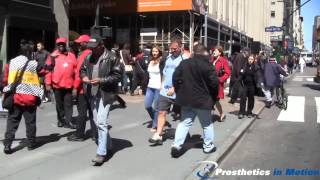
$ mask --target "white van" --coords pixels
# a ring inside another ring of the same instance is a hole
[[[303,57],[306,62],[307,65],[312,65],[313,60],[312,56],[312,52],[301,52],[301,57]]]

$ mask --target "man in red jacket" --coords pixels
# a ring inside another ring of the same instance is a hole
[[[67,51],[66,47],[67,39],[62,37],[61,37],[56,40],[57,50],[50,54],[46,62],[46,66],[49,71],[46,75],[45,78],[46,89],[49,90],[52,88],[54,92],[56,103],[56,108],[58,121],[57,126],[60,127],[65,127],[75,129],[76,127],[72,122],[72,114],[73,108],[72,99],[72,95],[76,95],[77,90],[74,89],[75,85],[75,81],[77,62],[75,55],[72,53]]]
[[[91,108],[90,109],[89,98],[84,93],[84,91],[80,77],[80,70],[82,65],[85,60],[90,58],[92,51],[87,46],[88,43],[91,38],[90,36],[86,35],[80,35],[79,38],[75,40],[75,42],[80,44],[80,51],[79,55],[77,59],[77,65],[75,81],[74,85],[76,86],[73,88],[77,90],[77,96],[78,102],[77,107],[79,116],[78,116],[76,132],[68,137],[69,142],[70,141],[84,141],[86,123],[87,117],[87,112],[89,112],[89,116],[91,128],[91,135],[92,139],[96,140],[97,133],[96,126],[93,120],[93,114]]]

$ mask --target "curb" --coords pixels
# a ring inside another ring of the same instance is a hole
[[[228,154],[233,148],[240,139],[258,117],[258,115],[262,112],[265,107],[264,105],[258,110],[256,118],[253,118],[244,120],[241,124],[226,140],[218,149],[217,147],[217,151],[212,154],[205,159],[203,159],[203,161],[207,161],[220,163]],[[191,174],[186,177],[185,180],[195,180],[206,179],[211,178],[208,176],[214,172],[215,168],[213,164],[207,164],[201,163],[194,168]],[[208,170],[203,175],[202,173],[203,178],[202,178],[196,175],[198,174],[200,170],[203,170],[206,169]]]

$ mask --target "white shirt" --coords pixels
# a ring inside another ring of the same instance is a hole
[[[303,65],[306,64],[304,57],[300,57],[299,62],[299,64]]]
[[[149,81],[148,86],[149,88],[160,89],[161,87],[161,77],[159,63],[158,64],[154,64],[151,62],[148,67],[149,77]]]

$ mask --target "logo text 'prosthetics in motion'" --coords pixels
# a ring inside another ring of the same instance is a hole
[[[205,167],[197,172],[196,175],[197,176],[203,179],[214,179],[219,177],[220,176],[320,176],[320,169],[311,169],[305,168],[307,169],[286,168],[281,169],[279,168],[275,168],[272,170],[265,170],[257,168],[258,169],[236,169],[228,170],[220,168],[218,168],[218,163],[209,161],[201,161],[198,163],[206,165],[205,166]]]

